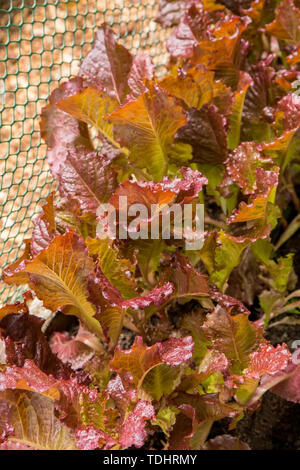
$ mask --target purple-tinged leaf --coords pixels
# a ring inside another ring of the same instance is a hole
[[[201,9],[198,10],[194,4],[193,4],[186,13],[179,25],[175,29],[171,36],[167,39],[167,48],[172,57],[180,57],[189,58],[193,56],[195,47],[202,40],[208,39],[209,26],[212,22],[212,21],[208,14]]]
[[[194,344],[193,340],[191,336],[187,336],[182,338],[171,338],[166,341],[161,343],[160,355],[164,363],[174,367],[186,362],[187,362],[191,359],[193,354]]]
[[[221,78],[226,85],[236,88],[239,80],[239,70],[243,67],[243,63],[248,47],[248,43],[241,37],[250,22],[249,17],[240,17],[232,15],[226,15],[212,28],[209,37],[203,38],[194,49],[194,55],[192,60],[194,64],[203,64],[216,73],[216,78]]]
[[[123,425],[120,431],[119,441],[123,449],[133,446],[140,448],[144,443],[147,434],[145,430],[145,421],[150,419],[155,420],[155,411],[151,403],[143,400],[139,400],[134,409],[129,415]]]
[[[0,391],[3,391],[7,389],[30,389],[37,392],[45,394],[48,390],[48,396],[51,396],[51,391],[49,390],[57,385],[57,380],[52,375],[48,375],[45,373],[31,360],[25,359],[23,367],[17,367],[16,365],[10,366],[6,366],[4,370],[0,370]],[[53,391],[53,395],[55,396]]]
[[[168,279],[175,287],[172,298],[191,298],[206,297],[210,295],[210,292],[208,284],[208,278],[193,267],[187,258],[177,253],[173,258],[171,262],[171,267],[164,276],[164,279]]]
[[[296,403],[300,403],[300,368],[299,364],[294,364],[290,363],[287,368],[283,371],[286,377],[285,379],[276,385],[271,389],[272,392],[289,401]]]
[[[99,429],[98,429],[91,425],[86,425],[88,426],[83,426],[77,429],[75,434],[77,447],[81,450],[97,450],[95,449],[109,450],[117,444],[116,440],[106,433]]]
[[[148,346],[144,345],[141,337],[136,337],[132,349],[124,351],[118,346],[115,350],[114,358],[110,363],[112,369],[119,373],[129,372],[135,385],[139,390],[147,373],[157,365],[165,363],[174,367],[183,362],[188,362],[192,357],[194,344],[191,336],[181,338],[171,338],[168,340],[160,343],[156,343],[152,346]]]
[[[266,26],[267,33],[273,36],[290,44],[296,45],[300,40],[300,10],[296,8],[295,4],[293,0],[283,0],[280,4],[276,10],[276,15],[274,21]]]
[[[259,379],[264,374],[274,375],[278,372],[287,367],[289,360],[290,362],[291,355],[287,348],[285,344],[279,345],[278,344],[276,348],[269,344],[263,344],[258,351],[256,351],[250,354],[250,366],[243,373],[248,377],[254,379]]]
[[[167,302],[170,297],[174,291],[174,285],[170,282],[166,282],[160,286],[158,285],[151,290],[148,294],[138,297],[129,299],[122,302],[121,306],[124,308],[130,308],[134,310],[144,309],[150,306],[150,305],[159,306]]]
[[[249,194],[260,191],[262,185],[265,184],[267,190],[269,190],[269,186],[277,184],[277,176],[274,181],[269,181],[268,177],[270,172],[264,170],[267,169],[271,169],[274,164],[272,160],[261,153],[259,145],[252,142],[244,142],[232,152],[230,154],[226,162],[226,169],[232,180],[237,182],[239,186],[243,191],[244,194]]]
[[[202,328],[205,336],[212,344],[214,349],[225,354],[232,366],[234,371],[240,371],[248,367],[250,363],[250,354],[256,351],[259,346],[267,341],[263,337],[263,330],[249,321],[248,317],[244,314],[240,314],[232,316],[220,307],[216,307],[213,313],[209,314]]]
[[[131,92],[131,97],[137,98],[143,93],[147,91],[145,83],[148,79],[149,81],[153,79],[155,74],[155,68],[151,58],[149,55],[144,53],[136,56],[133,60],[131,69],[128,78],[128,84],[130,88]]]
[[[148,92],[142,94],[137,100],[129,102],[120,108],[112,112],[107,118],[114,126],[115,139],[123,146],[128,148],[130,152],[129,157],[130,163],[136,168],[142,169],[147,168],[150,174],[155,181],[160,181],[166,174],[170,158],[178,164],[190,159],[189,147],[177,154],[175,151],[173,139],[176,132],[186,121],[182,108],[175,103],[173,98],[170,97],[157,85],[152,82]]]
[[[130,72],[132,61],[132,57],[129,51],[123,46],[117,43],[115,34],[110,27],[105,24],[96,31],[95,38],[92,50],[87,54],[82,63],[80,69],[80,75],[84,77],[89,84],[107,92],[111,96],[117,99],[120,104],[124,102],[127,94],[129,90],[128,85],[128,76]]]
[[[109,199],[117,186],[117,174],[110,166],[110,161],[104,157],[81,146],[71,149],[67,153],[66,158],[63,168],[62,165],[56,175],[59,185],[59,190],[62,197],[78,202],[80,208],[83,214],[87,213],[91,213],[95,214],[98,208],[102,203],[106,203]]]
[[[78,339],[78,335],[74,338],[71,337],[66,333],[55,332],[50,341],[50,346],[53,353],[64,363],[71,365],[72,369],[75,370],[83,368],[89,359],[91,359],[95,352],[87,345],[83,342]]]
[[[228,434],[228,435],[224,434],[216,437],[207,441],[203,447],[202,446],[201,450],[240,450],[251,450],[249,446],[244,442],[240,441],[239,439]]]
[[[55,405],[52,399],[41,394],[23,390],[7,390],[0,393],[0,409],[6,406],[7,413],[5,417],[6,423],[3,423],[3,415],[0,416],[0,435],[2,430],[3,424],[13,424],[14,432],[13,436],[8,436],[8,442],[10,438],[22,444],[22,448],[24,444],[34,450],[76,450],[76,445],[74,436],[72,430],[60,422],[60,421],[55,415]]]
[[[53,193],[47,197],[46,202],[43,206],[41,214],[37,216],[34,220],[34,228],[31,241],[30,248],[31,254],[34,256],[38,255],[42,250],[46,248],[53,239],[59,232],[57,231],[55,219],[55,213],[53,205]]]
[[[165,28],[171,27],[179,24],[182,19],[193,3],[198,9],[203,9],[203,2],[198,0],[160,0],[159,5],[159,9],[158,14],[156,20],[159,24]],[[208,10],[209,5],[213,6],[213,2],[209,2],[205,1],[205,6]],[[223,8],[222,5],[218,5],[220,10]]]
[[[192,145],[193,149],[193,162],[201,163],[215,164],[225,162],[227,155],[227,140],[225,127],[226,123],[225,119],[218,111],[215,105],[205,105],[199,110],[191,108],[187,113],[187,123],[177,131],[176,140]]]
[[[115,403],[120,413],[120,421],[123,422],[129,405],[135,401],[137,397],[137,390],[132,385],[132,376],[128,373],[122,373],[122,377],[118,374],[110,380],[107,387],[107,391],[109,395]]]
[[[48,145],[47,158],[53,177],[56,177],[64,165],[66,160],[68,151],[78,145],[82,145],[90,149],[92,148],[86,124],[78,121],[72,116],[54,106],[60,101],[74,95],[80,91],[83,85],[82,79],[77,77],[64,83],[57,89],[53,91],[50,97],[48,105],[42,110],[40,128],[41,126],[41,135]]]
[[[7,363],[16,365],[21,368],[27,359],[33,359],[34,363],[44,372],[52,375],[57,378],[62,378],[66,379],[70,377],[71,371],[69,366],[62,363],[56,355],[52,353],[46,338],[41,329],[44,320],[27,313],[21,313],[17,314],[9,314],[0,321],[0,327],[6,343],[6,355]]]

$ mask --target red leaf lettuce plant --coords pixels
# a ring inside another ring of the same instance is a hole
[[[300,98],[294,85],[300,77],[300,5],[289,0],[222,1],[161,1],[159,20],[163,26],[176,26],[166,44],[171,58],[166,75],[159,79],[148,54],[134,56],[117,41],[107,24],[97,31],[93,48],[83,60],[79,74],[53,91],[41,117],[41,133],[48,146],[48,164],[58,184],[60,199],[55,205],[51,194],[34,222],[34,231],[21,258],[3,271],[3,280],[8,284],[29,286],[22,301],[0,309],[2,361],[0,372],[0,431],[1,449],[123,449],[150,445],[151,438],[159,431],[166,449],[248,448],[228,434],[209,441],[213,422],[229,417],[231,431],[245,414],[255,411],[264,392],[272,387],[282,396],[299,402],[299,372],[285,343],[274,348],[264,337],[263,326],[281,312],[297,312],[299,292],[294,291],[293,255],[279,257],[276,252],[296,226],[289,226],[278,246],[272,245],[270,232],[284,224],[283,211],[290,204],[300,207],[291,179],[299,164]],[[185,250],[185,240],[176,238],[132,239],[98,237],[97,230],[104,222],[97,212],[99,205],[110,202],[120,216],[119,196],[126,196],[129,203],[157,204],[158,213],[172,204],[205,203],[204,243],[200,250]],[[255,298],[259,298],[262,317],[253,323],[248,317]]]

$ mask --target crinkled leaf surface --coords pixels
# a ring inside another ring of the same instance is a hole
[[[225,20],[218,23],[213,31],[213,37],[200,41],[195,49],[193,59],[194,63],[206,65],[210,70],[215,71],[217,78],[222,78],[226,85],[236,87],[238,82],[239,76],[238,70],[241,63],[243,52],[241,41],[241,36],[247,26],[248,22],[247,17],[240,18],[235,16],[227,16]]]
[[[263,344],[258,351],[256,351],[250,354],[251,361],[250,366],[246,369],[245,374],[249,377],[253,379],[258,379],[264,374],[268,374],[273,375],[281,370],[286,368],[289,362],[290,358],[290,354],[285,344],[276,346],[276,348],[271,345]]]
[[[34,229],[31,241],[30,248],[31,252],[34,256],[38,254],[49,245],[49,244],[58,233],[56,226],[55,216],[55,212],[53,204],[53,194],[50,194],[47,198],[46,202],[43,206],[42,213],[35,218],[34,223]]]
[[[205,104],[211,103],[216,105],[220,111],[226,111],[229,105],[231,97],[230,90],[219,80],[214,80],[214,73],[203,67],[196,67],[187,71],[177,72],[177,76],[173,73],[167,76],[160,81],[160,86],[173,96],[182,100],[189,107],[200,109]]]
[[[110,162],[102,156],[90,151],[84,147],[78,147],[68,152],[65,163],[57,175],[60,194],[64,197],[69,198],[79,203],[80,208],[83,214],[87,213],[91,213],[95,214],[99,206],[103,203],[107,202],[117,186],[117,178],[116,174],[109,166]]]
[[[145,420],[155,419],[155,411],[151,403],[143,400],[139,400],[134,409],[129,415],[127,419],[123,425],[120,432],[119,441],[123,448],[127,448],[133,446],[139,448],[143,445],[145,438],[147,434],[145,430]]]
[[[74,232],[70,231],[56,237],[46,250],[43,251],[31,261],[26,261],[18,269],[27,275],[29,284],[43,302],[45,307],[49,308],[55,311],[64,308],[65,313],[76,314],[87,327],[96,333],[101,336],[102,333],[100,323],[94,318],[95,312],[95,308],[87,299],[87,279],[89,274],[93,269],[93,264],[82,241]],[[14,272],[5,277],[5,281],[11,284],[18,280],[14,276]]]
[[[193,342],[191,337],[179,338],[172,338],[162,343],[157,343],[153,346],[149,346],[144,345],[141,337],[136,337],[135,342],[131,349],[123,352],[119,347],[116,348],[114,357],[110,364],[113,370],[120,372],[125,371],[130,372],[134,382],[137,387],[140,387],[147,373],[156,366],[164,363],[174,367],[179,365],[181,363],[191,359],[193,350]]]
[[[67,156],[68,151],[78,145],[82,145],[90,149],[92,148],[86,124],[77,120],[72,116],[64,112],[56,107],[56,103],[78,93],[82,87],[82,81],[79,76],[64,83],[58,88],[52,92],[49,100],[49,104],[42,110],[40,127],[41,131],[41,135],[48,145],[47,155],[47,159],[53,176],[56,177],[59,169],[63,166]]]
[[[57,378],[69,378],[71,371],[68,364],[63,364],[57,356],[52,352],[45,336],[41,329],[43,323],[42,319],[28,313],[28,312],[20,313],[10,314],[1,319],[0,324],[6,344],[6,360],[8,364],[14,364],[21,367],[26,363],[26,359],[32,359],[39,369],[47,374],[51,374]]]
[[[232,365],[234,371],[240,371],[248,367],[250,360],[249,355],[256,350],[259,345],[265,342],[261,329],[250,322],[247,315],[243,314],[232,316],[224,310],[217,308],[213,313],[208,315],[207,319],[203,326],[203,331],[207,339],[212,342],[214,349],[224,353]]]
[[[79,120],[96,127],[100,132],[103,137],[115,147],[121,150],[119,144],[114,139],[112,125],[104,117],[116,109],[118,105],[117,101],[112,98],[105,95],[104,92],[93,87],[81,88],[78,92],[61,100],[56,103],[56,107],[68,114]]]
[[[274,21],[270,24],[266,26],[266,30],[269,34],[274,36],[291,44],[297,44],[300,39],[300,10],[295,7],[293,0],[284,0],[279,6],[276,12],[276,16]]]
[[[118,289],[124,299],[135,297],[137,293],[137,285],[134,277],[135,267],[131,264],[129,260],[120,257],[117,249],[109,239],[87,239],[87,245],[91,255],[97,255],[98,260],[101,270],[110,283]]]
[[[208,14],[201,9],[196,8],[195,4],[192,4],[183,17],[179,24],[168,39],[166,44],[168,50],[173,57],[178,57],[182,56],[186,58],[193,56],[193,53],[199,41],[206,39],[208,35],[207,33],[208,27],[211,23],[211,19]]]
[[[199,163],[204,163],[215,164],[224,162],[227,155],[227,141],[225,128],[226,120],[218,111],[215,105],[205,105],[199,110],[191,108],[187,113],[187,123],[179,129],[176,135],[176,140],[192,145],[193,149],[193,160]]]
[[[132,61],[132,57],[129,51],[123,46],[117,43],[115,34],[109,26],[105,24],[97,30],[92,50],[87,54],[82,63],[80,69],[80,74],[86,78],[90,84],[108,92],[112,97],[117,99],[119,103],[123,102],[129,90],[128,83],[128,77],[131,67]]]
[[[159,181],[166,173],[174,135],[180,126],[185,123],[185,117],[181,108],[175,104],[173,99],[167,96],[159,87],[155,85],[147,92],[143,94],[135,101],[130,102],[112,113],[108,117],[115,127],[115,137],[119,142],[130,150],[130,160],[133,165],[139,168],[146,168],[155,181]],[[186,159],[190,159],[189,154]]]
[[[143,53],[138,55],[134,58],[128,79],[128,84],[130,88],[132,97],[137,98],[141,94],[147,91],[147,88],[144,81],[149,81],[153,79],[155,74],[155,70],[154,65],[151,58],[148,54]]]

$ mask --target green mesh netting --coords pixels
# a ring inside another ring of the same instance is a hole
[[[42,1],[0,0],[0,158],[0,269],[15,261],[22,252],[24,239],[29,238],[31,234],[33,216],[39,212],[41,202],[55,187],[45,159],[46,149],[40,138],[39,129],[39,115],[51,92],[61,82],[77,73],[81,59],[90,50],[95,28],[104,21],[113,27],[123,44],[136,53],[140,50],[147,51],[152,57],[157,67],[162,69],[167,60],[167,55],[161,47],[169,32],[164,30],[155,22],[158,6],[158,0],[108,0]],[[0,303],[16,300],[20,295],[20,290],[0,284]]]

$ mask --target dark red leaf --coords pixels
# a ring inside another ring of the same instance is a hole
[[[48,105],[42,111],[40,127],[41,127],[41,135],[48,145],[47,158],[52,174],[55,178],[58,175],[59,171],[63,171],[63,166],[67,157],[68,150],[79,144],[86,146],[87,148],[91,148],[91,145],[86,124],[78,121],[70,115],[59,109],[55,106],[59,101],[75,94],[82,89],[83,83],[81,78],[77,77],[64,83],[58,88],[52,92]]]
[[[30,249],[33,256],[38,255],[43,249],[47,248],[49,244],[58,233],[59,233],[56,228],[55,215],[53,204],[53,193],[47,197],[46,203],[43,206],[41,214],[37,216],[34,220],[34,228],[31,241]]]
[[[83,426],[77,429],[75,434],[76,438],[77,447],[81,450],[92,450],[99,449],[108,450],[112,448],[116,443],[116,442],[111,436],[99,429],[98,429],[91,425]]]
[[[245,374],[249,377],[255,379],[259,379],[264,374],[274,375],[281,370],[286,368],[291,357],[291,355],[287,348],[285,344],[279,345],[278,344],[276,348],[269,344],[263,344],[258,351],[253,352],[250,356],[251,362],[249,367],[245,370]]]
[[[129,415],[122,427],[120,431],[119,441],[123,449],[133,446],[139,448],[143,445],[146,436],[145,425],[145,420],[155,419],[155,412],[153,407],[150,403],[143,400],[139,400],[134,409]]]
[[[6,356],[8,364],[14,364],[21,368],[24,364],[26,359],[32,359],[39,368],[44,372],[48,374],[52,374],[55,378],[61,378],[66,379],[70,377],[71,371],[69,366],[61,362],[55,354],[53,354],[45,336],[41,330],[44,320],[27,313],[6,315],[0,322],[0,327],[6,343]]]
[[[296,403],[300,403],[300,368],[299,364],[290,363],[286,369],[283,372],[286,377],[286,379],[282,381],[277,385],[276,385],[270,390],[274,393],[285,399]]]
[[[171,338],[166,341],[161,343],[160,355],[164,363],[165,363],[174,367],[188,361],[192,358],[194,346],[193,340],[191,336],[187,336],[183,338]]]
[[[117,99],[120,103],[124,102],[126,96],[129,90],[128,85],[128,76],[130,72],[132,61],[132,57],[129,51],[123,46],[117,43],[115,34],[110,27],[105,24],[96,31],[93,47],[84,59],[81,65],[80,74],[86,78],[89,84],[97,87],[101,90],[105,90],[110,96]]]
[[[218,111],[215,105],[204,105],[201,110],[191,109],[187,112],[187,124],[180,128],[176,135],[177,140],[192,145],[193,149],[193,158],[195,162],[214,164],[221,163],[225,161],[227,154],[227,142],[225,126],[226,126],[226,120]]]

